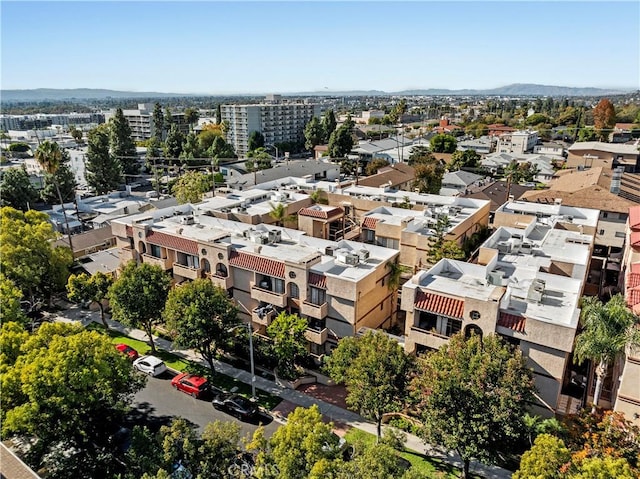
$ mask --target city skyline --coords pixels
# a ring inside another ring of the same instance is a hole
[[[458,89],[489,89],[516,83],[529,83],[558,86],[633,89],[640,88],[640,5],[635,2],[400,2],[181,2],[4,2],[2,6],[2,89],[61,88],[89,88],[198,94],[235,94],[362,90],[396,91],[435,88]],[[616,35],[601,34],[611,29]]]

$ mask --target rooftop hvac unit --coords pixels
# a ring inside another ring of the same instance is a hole
[[[367,249],[360,249],[358,253],[359,259],[360,261],[365,262],[369,259],[370,253]]]
[[[279,230],[272,230],[268,232],[268,239],[270,243],[277,243],[281,241],[281,231]]]
[[[504,272],[502,271],[490,271],[487,276],[487,280],[490,285],[502,286],[502,284],[504,276]]]
[[[185,216],[180,219],[180,224],[187,225],[193,225],[195,222],[195,218],[192,216]]]
[[[347,253],[345,263],[349,265],[356,265],[360,262],[360,258],[357,254],[351,253]]]
[[[334,256],[336,249],[334,246],[326,246],[325,249],[325,255],[332,256]]]
[[[251,236],[251,241],[257,244],[263,245],[269,243],[269,239],[268,236],[261,234],[258,233]]]
[[[501,241],[497,243],[497,248],[500,253],[510,253],[511,251],[511,244],[505,241]]]
[[[533,245],[530,243],[524,243],[520,245],[520,248],[521,252],[526,253],[531,253]]]
[[[534,279],[532,283],[532,286],[535,291],[544,292],[545,286],[546,286],[546,282],[544,280],[540,279]]]
[[[454,207],[450,207],[449,210],[450,215],[455,216],[456,216],[461,212],[461,208],[456,206],[452,206]]]

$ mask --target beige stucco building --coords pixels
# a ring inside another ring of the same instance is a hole
[[[176,284],[200,278],[209,278],[213,283],[226,289],[236,302],[245,321],[252,321],[255,332],[261,334],[281,310],[296,313],[308,320],[307,336],[310,352],[319,358],[337,344],[338,338],[354,335],[361,327],[379,328],[390,324],[392,309],[392,291],[388,289],[389,263],[395,261],[398,255],[396,250],[349,241],[336,242],[308,236],[297,230],[261,224],[255,225],[216,218],[206,203],[188,204],[113,220],[112,227],[120,252],[121,262],[135,261],[157,265],[172,275]]]
[[[402,287],[401,308],[406,311],[405,330],[405,349],[411,353],[440,348],[454,333],[498,334],[523,351],[533,369],[538,395],[534,409],[541,414],[575,412],[582,402],[582,394],[575,397],[568,394],[569,385],[577,372],[571,370],[571,354],[579,318],[579,301],[587,274],[598,216],[598,210],[574,208],[571,220],[547,205],[536,210],[528,210],[527,203],[509,202],[496,212],[497,231],[481,246],[476,264],[444,259],[430,269],[417,274]]]

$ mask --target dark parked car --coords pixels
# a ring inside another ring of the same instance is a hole
[[[248,419],[256,416],[259,412],[257,405],[253,402],[239,395],[231,393],[217,394],[212,401],[214,407],[219,410],[224,410],[230,414],[241,419]]]

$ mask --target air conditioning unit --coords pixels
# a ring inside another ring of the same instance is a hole
[[[520,248],[521,252],[526,253],[531,253],[533,246],[531,243],[524,243],[520,245]]]
[[[497,248],[500,253],[510,253],[511,251],[511,244],[505,241],[501,241],[497,243]]]
[[[279,230],[273,230],[268,232],[268,239],[270,243],[277,243],[281,241],[281,231]]]
[[[253,242],[256,244],[264,245],[269,243],[269,239],[267,235],[259,234],[254,234],[256,235],[252,235],[251,240]]]
[[[187,225],[193,225],[195,222],[195,218],[192,216],[185,216],[180,219],[180,224]]]
[[[325,255],[332,256],[334,256],[336,250],[335,246],[328,246],[326,247],[325,248]]]
[[[490,285],[502,286],[504,276],[504,272],[502,271],[490,271],[487,276],[487,280]]]
[[[357,254],[353,253],[347,253],[345,260],[345,263],[349,265],[356,265],[360,262],[360,258]]]
[[[358,256],[360,261],[365,262],[369,259],[370,253],[367,249],[360,249],[358,253]]]

